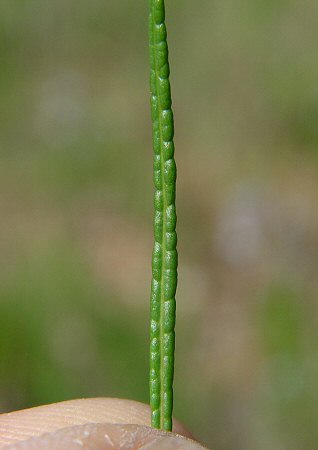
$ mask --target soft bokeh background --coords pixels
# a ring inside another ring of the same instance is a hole
[[[318,4],[315,0],[237,1],[167,1],[174,105],[176,121],[176,157],[178,165],[178,221],[180,261],[175,392],[175,412],[205,443],[216,450],[313,450],[318,448],[318,303],[318,201]],[[2,411],[71,398],[89,396],[120,396],[148,402],[148,308],[152,238],[152,160],[148,94],[147,1],[111,0],[1,0],[0,5],[0,93],[1,153],[0,176],[0,398]]]

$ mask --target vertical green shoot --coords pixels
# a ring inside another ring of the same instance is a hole
[[[176,247],[177,243],[175,198],[176,184],[176,167],[174,157],[174,145],[173,141],[174,131],[169,75],[169,71],[167,36],[165,22],[165,7],[164,0],[150,0],[149,30],[150,60],[151,110],[153,134],[154,168],[154,244],[152,264],[151,307],[150,342],[150,402],[152,414],[151,421],[153,427],[171,431],[172,427],[173,387],[175,335],[175,297],[177,282],[177,269],[178,259]]]

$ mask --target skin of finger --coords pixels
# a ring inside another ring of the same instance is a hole
[[[136,425],[108,424],[90,424],[75,426],[58,430],[52,433],[46,433],[42,435],[31,438],[25,441],[21,441],[11,445],[3,447],[3,450],[39,450],[44,448],[47,450],[84,450],[92,449],[96,450],[121,449],[129,450],[137,449],[152,450],[181,448],[187,450],[199,450],[204,448],[194,441],[179,435],[155,430],[149,427],[144,427]]]
[[[91,423],[126,424],[132,424],[150,427],[150,410],[149,406],[139,402],[124,399],[108,398],[94,398],[92,399],[81,399],[68,401],[24,410],[0,415],[0,448],[21,440],[25,440],[35,436],[56,431],[63,428],[68,428],[73,426]],[[192,436],[178,421],[174,421],[174,432],[187,437],[192,438]]]

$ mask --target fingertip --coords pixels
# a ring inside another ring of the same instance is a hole
[[[149,405],[130,400],[113,398],[93,398],[91,399],[81,399],[52,404],[6,414],[0,415],[0,447],[29,439],[35,436],[39,436],[45,433],[51,433],[64,428],[92,423],[123,424],[132,424],[143,426],[150,427],[150,409]],[[185,436],[189,438],[193,438],[190,432],[178,421],[174,420],[173,432]]]
[[[106,450],[111,449],[119,450],[123,449],[127,450],[132,449],[156,450],[181,448],[187,450],[199,450],[204,448],[198,444],[182,436],[157,430],[147,427],[135,425],[111,424],[95,424],[94,423],[70,427],[58,430],[52,433],[46,433],[42,435],[33,437],[27,440],[3,447],[3,450],[40,450],[45,448],[47,450]]]

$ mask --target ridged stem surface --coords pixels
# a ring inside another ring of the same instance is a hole
[[[178,257],[176,247],[177,243],[175,198],[176,186],[176,167],[174,157],[174,129],[170,86],[167,37],[165,22],[165,7],[164,0],[150,0],[149,32],[150,46],[150,59],[151,73],[150,77],[151,93],[151,106],[153,133],[154,171],[154,244],[152,264],[151,313],[150,340],[150,402],[152,413],[152,427],[172,431],[173,386],[175,335],[175,312],[176,308],[175,297],[177,282],[177,271]]]

